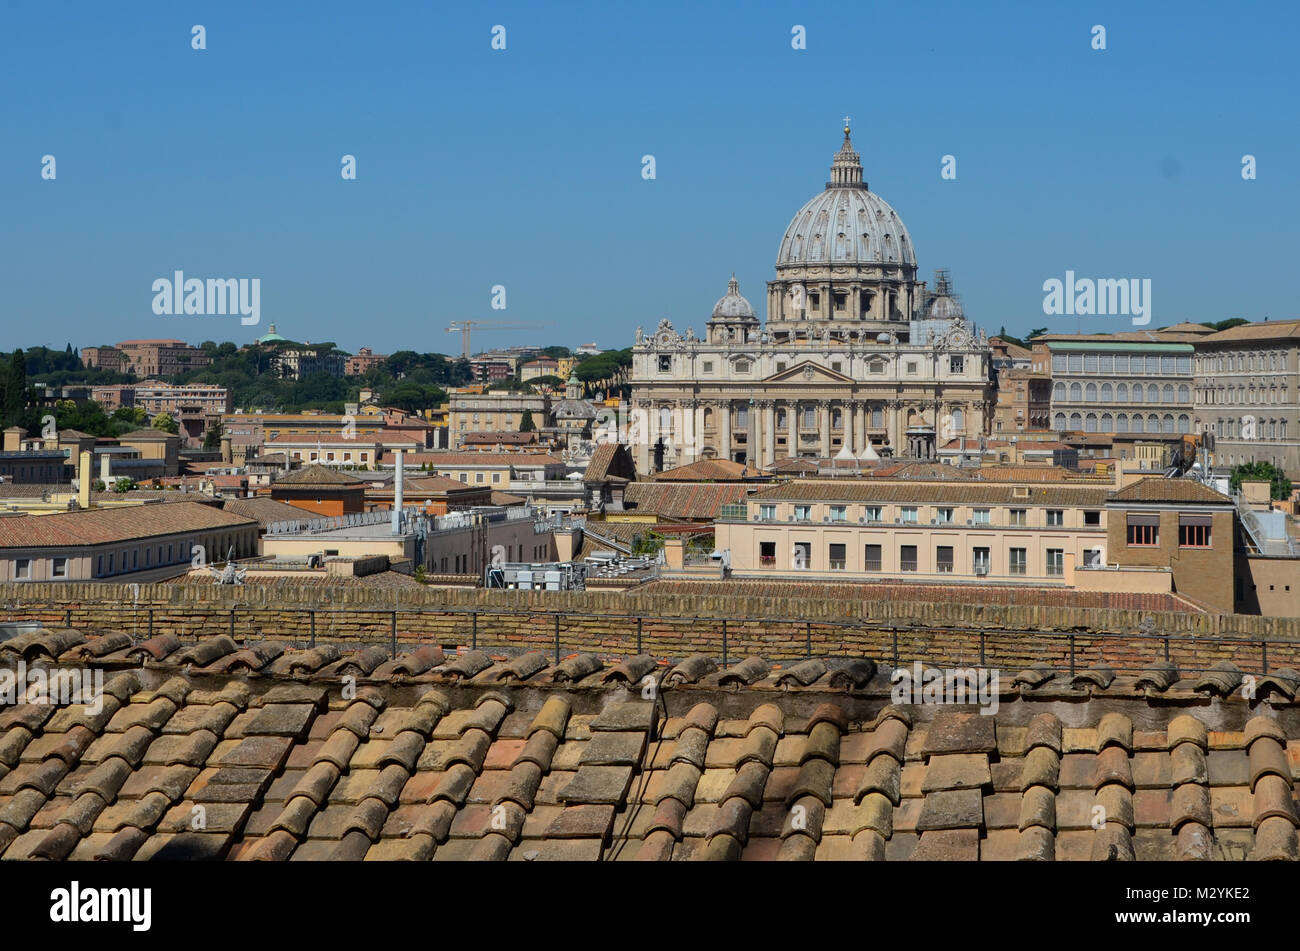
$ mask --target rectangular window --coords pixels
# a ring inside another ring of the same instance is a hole
[[[671,369],[671,355],[660,355],[658,359],[658,367],[660,372],[669,372]]]
[[[916,374],[918,365],[916,362],[908,361],[906,365],[906,369],[908,374]]]
[[[1084,563],[1086,567],[1093,568],[1099,568],[1104,566],[1102,558],[1103,550],[1099,548],[1085,550]]]
[[[805,407],[803,411],[803,420],[801,424],[803,428],[816,428],[816,412],[814,407]]]
[[[772,541],[766,541],[759,544],[759,559],[760,567],[774,567],[776,564],[776,543]]]
[[[1127,518],[1127,545],[1137,547],[1155,547],[1159,545],[1159,517],[1152,515],[1135,515],[1129,514]]]
[[[1212,548],[1212,516],[1193,516],[1181,515],[1179,519],[1179,548]]]
[[[954,520],[954,510],[951,508],[938,508],[936,511],[936,520],[938,524],[951,524]]]
[[[1090,373],[1096,373],[1098,368],[1098,355],[1094,353],[1089,353],[1084,355],[1084,371]]]
[[[831,505],[829,508],[829,515],[831,522],[843,522],[847,521],[847,507],[844,505]]]
[[[917,554],[917,546],[913,545],[902,545],[900,548],[900,570],[906,572],[916,572],[918,569]]]
[[[796,542],[793,546],[792,554],[793,558],[793,562],[792,567],[796,569],[809,569],[812,567],[811,558],[811,542]]]
[[[1025,509],[1011,509],[1009,512],[1009,524],[1012,526],[1023,527],[1027,525],[1027,514]]]
[[[882,506],[865,506],[865,518],[869,521],[880,521],[882,518]]]
[[[838,543],[831,543],[828,547],[828,554],[829,568],[832,570],[843,570],[846,565],[846,545]]]
[[[19,580],[29,580],[31,577],[31,560],[27,558],[20,558],[15,560],[15,578]]]
[[[65,557],[55,557],[52,561],[52,577],[57,578],[65,578],[68,574],[68,559]]]
[[[955,374],[959,374],[964,372],[964,356],[950,356],[950,373]]]
[[[794,505],[794,516],[797,521],[806,521],[811,519],[811,505],[804,504]]]
[[[1047,518],[1046,523],[1048,527],[1060,527],[1064,525],[1063,516],[1063,510],[1052,510],[1048,509],[1046,513]]]
[[[1162,375],[1173,375],[1175,371],[1176,362],[1174,357],[1170,356],[1163,356],[1161,359],[1161,366],[1160,371]]]
[[[918,520],[918,511],[917,507],[907,506],[902,508],[901,513],[901,518],[904,523],[916,523]]]
[[[1186,356],[1179,356],[1177,359],[1177,370],[1179,375],[1191,375],[1191,358]]]
[[[1084,526],[1100,526],[1100,511],[1084,511]]]
[[[936,549],[936,570],[940,573],[952,573],[954,569],[954,560],[953,553],[954,549],[950,546],[938,546]]]
[[[1047,565],[1046,572],[1048,576],[1060,576],[1064,574],[1064,551],[1061,549],[1047,549],[1046,555],[1047,561]]]
[[[974,509],[972,522],[977,525],[986,525],[990,524],[990,509]]]
[[[102,555],[98,555],[96,559],[96,568],[95,570],[96,576],[100,576],[104,574],[103,567],[104,567]]]
[[[882,546],[878,544],[867,544],[865,547],[865,553],[864,570],[871,572],[880,572],[882,569],[881,565],[882,555]]]
[[[1075,373],[1082,372],[1083,366],[1083,355],[1080,353],[1070,353],[1068,356],[1068,365],[1069,371]]]
[[[1116,373],[1120,374],[1127,373],[1130,367],[1129,354],[1117,354],[1114,359],[1115,363],[1114,368]]]
[[[702,368],[704,373],[709,374],[713,372],[713,361],[703,361]]]
[[[1100,355],[1100,372],[1105,373],[1112,373],[1114,369],[1114,355],[1109,353]]]
[[[1009,573],[1013,575],[1025,575],[1027,570],[1027,553],[1025,548],[1011,548],[1009,552]]]
[[[495,471],[492,475],[492,483],[499,484],[501,477],[501,473]]]
[[[1052,370],[1056,373],[1064,373],[1067,369],[1066,355],[1062,353],[1052,353]]]
[[[776,504],[761,504],[759,507],[759,516],[760,520],[774,520],[776,517]]]
[[[988,575],[991,570],[991,564],[990,549],[987,547],[974,547],[972,550],[972,562],[975,575]]]

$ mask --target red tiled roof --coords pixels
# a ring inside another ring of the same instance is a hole
[[[685,484],[636,482],[626,485],[624,500],[627,507],[638,512],[651,513],[664,517],[700,520],[717,518],[723,505],[738,502],[746,498],[752,486],[742,483],[691,483]]]
[[[103,544],[203,530],[232,528],[255,524],[255,519],[223,511],[212,505],[184,501],[167,504],[148,504],[45,515],[28,515],[0,517],[0,548],[62,547]]]
[[[324,643],[305,650],[262,639],[241,645],[222,634],[187,643],[163,634],[136,646],[124,631],[94,636],[64,629],[35,631],[0,643],[0,665],[51,657],[51,668],[104,670],[103,711],[83,704],[20,703],[0,709],[0,741],[8,763],[0,787],[0,855],[6,860],[570,860],[1047,860],[1296,859],[1300,853],[1287,752],[1300,738],[1293,708],[1298,678],[1286,668],[1258,678],[1254,701],[1240,699],[1241,670],[1231,665],[1180,674],[1154,645],[1139,674],[1089,659],[1076,671],[1045,665],[999,676],[984,695],[956,697],[951,679],[933,685],[946,702],[893,703],[897,677],[875,659],[806,657],[776,667],[759,656],[720,666],[716,652],[664,663],[649,655],[612,659],[577,653],[562,660],[511,650],[447,654],[433,644],[413,645],[396,658],[383,648]],[[641,700],[635,688],[647,674],[657,679],[663,703]],[[1113,821],[1089,825],[1092,804],[1102,802]],[[199,803],[208,821],[199,831],[191,825]],[[1170,762],[1180,784],[1170,799]],[[338,689],[361,677],[355,693]]]
[[[1140,480],[1114,493],[1111,501],[1120,502],[1155,502],[1231,504],[1232,499],[1194,480],[1182,478],[1149,477]]]

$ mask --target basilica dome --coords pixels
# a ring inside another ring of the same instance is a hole
[[[824,191],[813,197],[795,214],[782,239],[776,263],[777,268],[828,265],[891,265],[916,266],[915,254],[907,229],[892,207],[863,183],[859,154],[853,150],[847,126],[843,146],[834,157],[831,180]]]

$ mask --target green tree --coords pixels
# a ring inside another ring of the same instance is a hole
[[[209,427],[204,436],[203,445],[203,449],[219,449],[221,445],[222,429],[219,420]]]
[[[160,412],[154,418],[152,424],[152,428],[169,433],[176,434],[179,432],[179,426],[176,420],[168,412]]]
[[[1282,500],[1289,498],[1292,492],[1292,483],[1283,471],[1269,462],[1251,462],[1235,466],[1231,471],[1230,486],[1233,491],[1239,490],[1243,481],[1269,481],[1271,499]]]
[[[1046,334],[1049,328],[1043,327],[1030,330],[1026,335],[1024,339],[1027,340],[1031,340],[1036,337]]]
[[[113,485],[112,492],[119,494],[124,494],[135,489],[138,485],[134,480],[127,477],[121,477],[116,479]]]
[[[520,427],[519,431],[523,433],[535,431],[536,427],[530,410],[525,409],[520,421]]]
[[[13,425],[22,417],[26,406],[27,375],[25,355],[21,349],[16,349],[13,353],[4,381],[3,412],[5,426]]]

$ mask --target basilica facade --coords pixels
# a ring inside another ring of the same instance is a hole
[[[916,257],[909,233],[892,207],[868,188],[846,125],[843,145],[832,161],[830,182],[795,214],[779,245],[775,279],[767,283],[767,323],[761,324],[733,276],[699,338],[691,328],[680,334],[667,319],[648,335],[638,327],[630,378],[638,472],[648,473],[708,458],[728,459],[763,468],[790,457],[873,460],[882,457],[934,458],[936,445],[954,437],[986,434],[995,403],[987,338],[970,327],[943,271],[932,293],[917,277]]]

